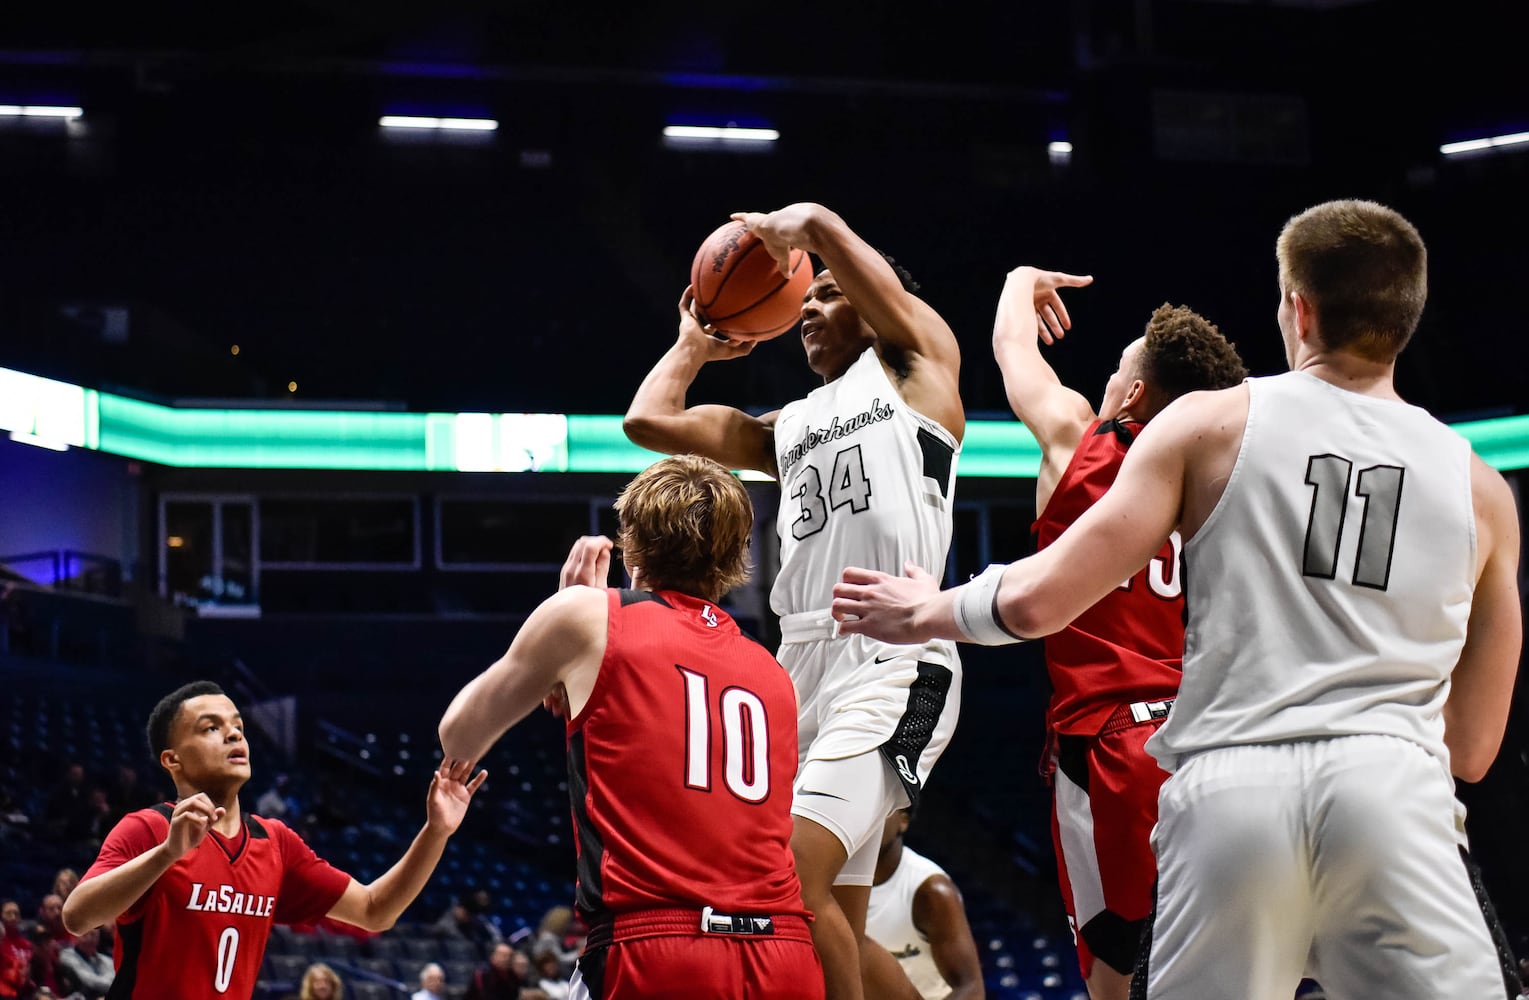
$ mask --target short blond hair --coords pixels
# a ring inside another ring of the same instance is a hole
[[[715,601],[749,577],[749,541],[753,523],[753,508],[746,490],[735,476],[715,461],[695,455],[678,455],[661,460],[642,472],[623,489],[614,504],[620,520],[619,542],[626,566],[640,572],[642,585],[652,590],[673,590]]]
[[[1418,230],[1396,211],[1372,201],[1341,200],[1319,204],[1290,219],[1278,237],[1276,248],[1282,296],[1298,291],[1315,310],[1322,345],[1333,350],[1347,350],[1374,361],[1392,361],[1407,345],[1419,322],[1427,296],[1427,251]]]

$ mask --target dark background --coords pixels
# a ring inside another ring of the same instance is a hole
[[[1527,263],[1529,151],[1445,162],[1440,142],[1529,128],[1529,87],[1500,5],[1156,0],[1127,3],[592,5],[542,2],[427,4],[291,0],[234,8],[177,3],[8,9],[0,38],[0,102],[81,104],[84,121],[0,123],[0,363],[156,398],[283,397],[295,379],[298,400],[383,400],[417,409],[621,412],[645,369],[667,345],[694,246],[731,211],[819,200],[912,270],[967,350],[962,389],[973,412],[1004,409],[986,341],[1004,272],[1023,262],[1096,274],[1096,287],[1073,296],[1077,335],[1051,354],[1064,379],[1097,396],[1122,347],[1161,301],[1186,302],[1222,325],[1259,373],[1280,369],[1272,240],[1288,216],[1327,197],[1370,197],[1392,204],[1417,222],[1432,250],[1432,296],[1419,339],[1400,365],[1402,392],[1446,418],[1516,412],[1526,403],[1516,307]],[[812,385],[792,335],[703,377],[696,395],[771,408]],[[672,151],[659,140],[664,123],[700,119],[769,123],[783,133],[773,152],[752,155]],[[502,125],[492,137],[400,140],[375,125],[387,112],[493,115]],[[1050,165],[1045,142],[1065,138],[1076,146],[1069,166]]]

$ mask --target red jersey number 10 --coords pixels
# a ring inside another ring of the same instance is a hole
[[[716,712],[722,731],[724,784],[734,796],[748,803],[761,803],[769,796],[769,738],[765,705],[756,694],[742,687],[730,686],[721,691]],[[714,721],[707,676],[677,665],[683,681],[686,706],[686,748],[685,787],[711,791],[711,751]]]

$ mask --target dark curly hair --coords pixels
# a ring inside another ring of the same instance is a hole
[[[878,251],[897,276],[904,290],[911,294],[917,294],[921,287],[920,283],[916,281],[908,270],[897,262],[894,258],[884,252]]]
[[[1141,376],[1160,394],[1164,405],[1191,391],[1227,388],[1241,382],[1249,374],[1234,346],[1223,336],[1216,325],[1185,306],[1172,306],[1166,303],[1154,311],[1146,326],[1144,343],[1139,362]]]

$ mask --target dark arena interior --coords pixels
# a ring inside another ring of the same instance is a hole
[[[84,873],[117,818],[172,793],[142,734],[154,702],[186,680],[214,679],[243,709],[253,765],[244,810],[268,794],[317,854],[363,881],[379,877],[411,841],[438,748],[437,725],[455,692],[502,654],[528,614],[552,592],[575,537],[616,531],[613,498],[655,455],[626,442],[619,417],[668,345],[696,246],[732,213],[820,202],[912,273],[958,339],[968,435],[960,467],[946,584],[1033,552],[1036,463],[1009,408],[990,342],[1004,275],[1023,263],[1095,276],[1091,288],[1066,290],[1074,330],[1045,354],[1060,378],[1096,404],[1121,350],[1161,302],[1186,303],[1219,325],[1256,376],[1284,371],[1273,239],[1287,218],[1327,198],[1375,199],[1414,221],[1429,247],[1428,307],[1395,372],[1400,394],[1463,432],[1518,492],[1529,464],[1529,389],[1520,317],[1529,250],[1529,84],[1502,6],[1469,0],[1446,8],[1378,0],[1075,0],[1065,3],[559,4],[541,0],[281,0],[230,10],[180,1],[149,5],[15,5],[0,27],[0,773],[0,893],[32,921],[61,868]],[[529,954],[556,939],[566,975],[578,932],[555,923],[575,897],[567,760],[559,721],[537,709],[481,761],[491,774],[431,879],[394,928],[376,936],[311,925],[274,927],[253,995],[294,997],[309,965],[322,960],[360,1000],[412,997],[426,962],[443,966],[446,996],[463,996],[498,938]],[[965,645],[962,717],[907,836],[961,887],[989,998],[1088,1000],[1058,889],[1043,755],[1048,684],[1040,642],[989,648]],[[1517,691],[1500,754],[1482,781],[1458,785],[1474,856],[1515,955],[1529,955],[1529,716]],[[794,329],[739,360],[706,366],[687,397],[765,414],[816,386]],[[772,652],[781,635],[769,603],[780,492],[761,478],[746,482],[757,513],[752,578],[722,604]],[[481,124],[464,128],[393,127],[394,116]],[[707,137],[674,126],[768,130]],[[471,932],[449,926],[464,903]]]

